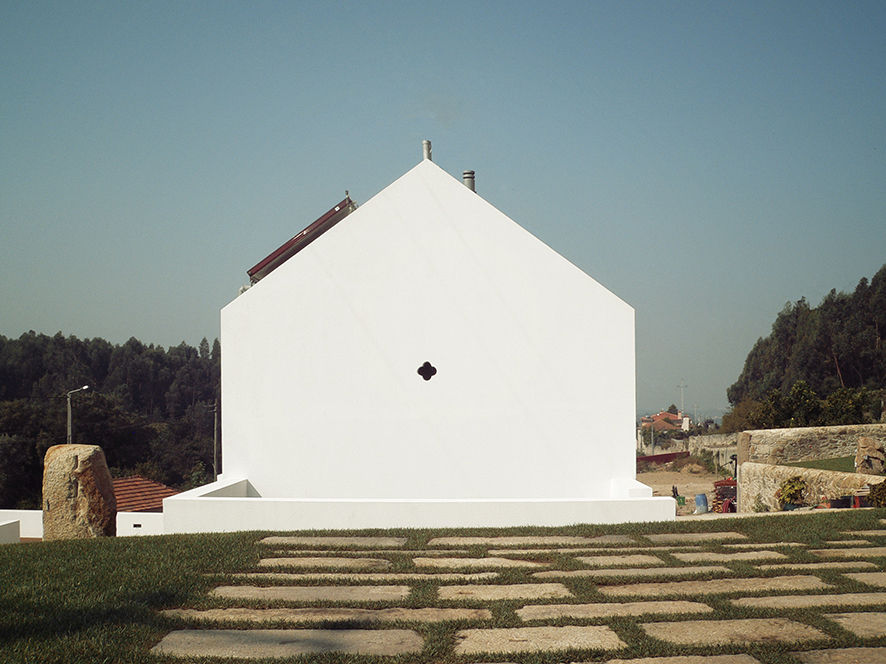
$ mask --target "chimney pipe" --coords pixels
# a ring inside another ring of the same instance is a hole
[[[432,161],[431,141],[426,139],[422,141],[423,155],[423,159],[430,160]]]
[[[475,172],[472,170],[464,170],[463,173],[463,181],[464,185],[468,187],[471,191],[475,191]]]

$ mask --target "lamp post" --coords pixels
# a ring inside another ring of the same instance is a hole
[[[66,396],[67,400],[67,444],[72,444],[72,406],[71,395],[80,391],[84,391],[89,389],[88,384],[67,392]]]

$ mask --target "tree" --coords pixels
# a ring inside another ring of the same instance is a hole
[[[853,293],[847,294],[831,290],[818,307],[811,308],[804,298],[786,305],[777,316],[769,336],[757,340],[747,357],[743,369],[735,383],[728,388],[727,395],[733,406],[745,400],[764,401],[775,390],[786,396],[800,380],[813,392],[823,398],[840,389],[849,388],[880,389],[886,381],[886,347],[883,343],[883,335],[886,328],[886,264],[869,281],[862,277]],[[815,413],[797,413],[801,420],[815,419]]]
[[[217,338],[211,346],[205,338],[196,349],[184,343],[168,348],[145,344],[134,337],[118,346],[101,339],[80,339],[59,333],[51,337],[31,331],[14,340],[0,336],[0,460],[0,507],[39,506],[42,477],[42,461],[48,447],[65,441],[66,425],[65,392],[86,383],[91,391],[77,395],[74,407],[74,441],[102,445],[110,466],[117,475],[129,475],[140,470],[157,480],[176,487],[187,483],[198,463],[209,468],[212,462],[212,408],[219,393],[220,359],[221,348]]]

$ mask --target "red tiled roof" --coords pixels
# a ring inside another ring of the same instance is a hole
[[[160,483],[149,480],[140,476],[132,476],[130,477],[113,479],[113,486],[116,498],[118,512],[162,512],[162,499],[180,493],[180,492]]]

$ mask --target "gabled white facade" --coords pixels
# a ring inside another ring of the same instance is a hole
[[[632,308],[426,158],[224,308],[221,317],[223,448],[224,475],[218,483],[165,501],[167,530],[236,530],[228,521],[245,510],[258,528],[532,525],[673,519],[673,500],[651,497],[651,490],[635,481],[634,423],[635,415],[634,315]],[[437,372],[427,381],[417,371],[427,361]]]

